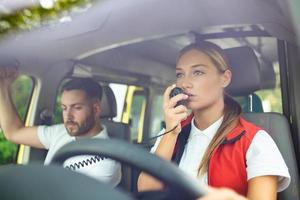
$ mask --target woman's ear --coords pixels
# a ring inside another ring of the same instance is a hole
[[[232,74],[230,70],[225,70],[225,71],[222,76],[222,87],[225,88],[230,84],[232,76]]]

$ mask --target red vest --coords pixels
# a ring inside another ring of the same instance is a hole
[[[246,167],[246,153],[255,135],[261,128],[258,127],[240,117],[238,125],[227,135],[225,140],[222,144],[217,147],[213,153],[209,162],[208,171],[208,185],[215,187],[228,187],[245,196],[247,195],[247,188],[248,188]],[[182,132],[178,136],[172,160],[179,163],[190,131],[190,124],[192,117],[190,117],[182,123]]]

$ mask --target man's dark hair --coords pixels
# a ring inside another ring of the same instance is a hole
[[[102,96],[103,90],[100,84],[91,78],[72,78],[72,79],[64,84],[62,88],[62,92],[65,91],[76,90],[80,90],[84,91],[89,98],[96,98],[100,100],[101,100]]]

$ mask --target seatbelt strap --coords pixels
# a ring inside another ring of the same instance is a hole
[[[171,161],[179,165],[179,163],[183,154],[185,147],[186,144],[190,134],[191,127],[191,123],[189,123],[189,124],[183,127],[181,132],[179,134],[177,138],[176,143],[174,148],[172,157]]]

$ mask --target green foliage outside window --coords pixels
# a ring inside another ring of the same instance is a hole
[[[60,105],[62,104],[60,104],[61,100],[61,95],[60,93],[57,97],[55,107],[54,118],[53,123],[56,124],[63,123],[62,113],[62,109]]]
[[[257,92],[257,94],[263,101],[263,103],[266,102],[264,106],[266,107],[265,110],[265,112],[274,112],[283,113],[282,104],[282,98],[280,88],[275,88],[277,89],[269,90],[264,90]]]
[[[276,83],[275,84],[275,88],[269,89],[261,90],[255,93],[261,98],[264,108],[265,112],[274,112],[283,113],[282,102],[282,95],[280,86],[280,82],[279,63],[274,63],[273,68],[274,66],[275,76]]]
[[[8,35],[17,31],[21,30],[25,31],[29,31],[33,28],[41,27],[46,24],[57,23],[58,20],[65,16],[69,16],[70,12],[77,11],[78,13],[83,12],[91,5],[92,0],[56,0],[53,8],[49,9],[45,9],[41,7],[35,7],[21,10],[11,15],[3,16],[0,17],[0,40],[5,39],[4,35]],[[17,109],[17,111],[22,120],[24,120],[26,112],[28,108],[29,103],[33,87],[33,82],[31,78],[27,76],[20,76],[15,82],[12,87],[12,97]],[[11,143],[6,140],[0,128],[0,164],[5,164],[14,162],[16,155],[17,149],[17,145]],[[55,121],[60,121],[61,119],[60,115],[57,115]],[[58,112],[59,114],[60,107],[57,107]]]
[[[7,16],[2,16],[0,19],[0,35],[7,34],[18,30],[22,30],[27,31],[33,29],[31,28],[36,28],[52,22],[56,22],[59,19],[65,16],[68,16],[70,12],[75,11],[79,12],[90,6],[91,0],[56,0],[54,6],[50,9],[45,9],[41,7],[36,7],[24,9],[17,12],[11,15]]]
[[[31,78],[27,76],[23,75],[19,77],[18,77],[12,86],[12,97],[18,113],[21,119],[24,120],[25,116],[29,103],[33,88],[33,82]],[[4,136],[2,131],[0,131],[0,164],[5,164],[14,162],[16,157],[17,149],[17,145],[10,142],[6,140]]]

